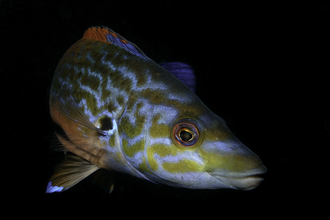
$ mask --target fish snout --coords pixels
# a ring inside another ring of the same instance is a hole
[[[206,172],[219,181],[219,185],[229,188],[244,190],[250,190],[256,188],[264,179],[260,176],[267,172],[267,168],[263,164],[259,157],[253,152],[244,145],[239,142],[238,141],[236,145],[232,144],[233,147],[231,147],[232,151],[228,150],[224,151],[222,147],[221,150],[218,145],[214,148],[208,153],[203,154],[207,165],[205,167]]]

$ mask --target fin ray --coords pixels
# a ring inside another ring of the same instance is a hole
[[[109,28],[104,26],[100,27],[91,27],[85,31],[84,36],[83,34],[83,39],[91,39],[105,42],[113,44],[122,48],[131,53],[140,57],[140,58],[149,59],[143,52],[140,48],[133,43],[127,40],[122,36],[115,32]]]
[[[59,192],[66,190],[70,188],[78,183],[94,172],[100,168],[79,157],[73,154],[68,153],[70,154],[66,154],[62,162],[61,162],[56,166],[55,171],[48,184],[47,188],[46,193]]]
[[[170,72],[175,76],[182,82],[185,84],[194,92],[196,91],[196,79],[193,68],[189,65],[185,63],[181,62],[164,62],[159,64],[161,65],[161,66]]]

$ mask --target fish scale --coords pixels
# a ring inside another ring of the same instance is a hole
[[[180,75],[180,79],[190,79],[188,85],[195,85],[191,81],[193,72],[189,65],[178,63],[164,64],[165,69],[146,56],[138,47],[107,27],[92,27],[86,31],[82,39],[69,48],[60,61],[54,75],[50,95],[50,107],[52,119],[59,129],[55,132],[62,145],[59,150],[71,152],[56,168],[47,188],[47,192],[59,192],[70,188],[92,173],[100,169],[104,169],[122,172],[157,183],[167,184],[173,186],[198,189],[202,188],[213,189],[218,188],[251,189],[256,187],[262,179],[255,176],[266,171],[259,158],[232,134],[222,119],[210,111],[186,85],[175,77],[176,72]]]

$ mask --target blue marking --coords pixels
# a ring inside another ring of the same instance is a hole
[[[179,62],[164,62],[159,64],[161,65],[161,66],[170,72],[175,76],[182,82],[185,84],[194,92],[196,91],[196,79],[193,68],[189,65],[185,63]]]
[[[47,189],[46,188],[46,193],[60,192],[63,191],[63,187],[53,186],[52,187],[52,182],[50,182],[52,181],[48,182]]]
[[[128,41],[120,35],[111,30],[112,29],[107,28],[109,31],[114,33],[118,36],[116,37],[115,37],[111,34],[107,34],[106,37],[107,37],[107,41],[110,42],[115,45],[120,47],[133,54],[138,56],[138,57],[146,59],[147,58],[148,58],[136,45]],[[122,42],[122,40],[127,41],[126,43]]]

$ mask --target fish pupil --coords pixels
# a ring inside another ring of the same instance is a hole
[[[180,137],[182,141],[186,142],[190,141],[193,137],[193,135],[189,132],[185,130],[182,130],[180,133]]]
[[[107,117],[104,117],[100,119],[100,128],[98,129],[105,130],[110,130],[114,127],[113,126],[111,118]]]

